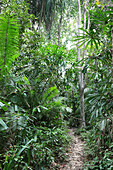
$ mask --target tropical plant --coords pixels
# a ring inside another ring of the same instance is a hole
[[[63,101],[63,97],[61,97],[59,92],[61,87],[58,85],[57,80],[62,82],[60,66],[64,65],[63,59],[61,59],[62,54],[66,55],[65,54],[65,50],[62,48],[58,48],[58,46],[49,44],[45,45],[41,44],[42,39],[38,33],[27,30],[23,36],[23,40],[24,44],[22,44],[21,49],[21,54],[18,58],[15,63],[13,63],[8,75],[4,75],[7,77],[6,81],[2,83],[3,87],[5,83],[5,89],[1,93],[0,100],[1,98],[1,108],[2,118],[0,122],[1,128],[2,133],[3,131],[3,136],[0,140],[0,143],[4,143],[1,149],[1,167],[7,170],[12,168],[19,169],[23,168],[25,169],[29,167],[38,169],[45,168],[50,168],[52,165],[52,161],[63,160],[65,157],[65,149],[63,145],[70,143],[65,131],[61,129],[65,127],[65,122],[62,118],[63,112],[66,107]],[[37,36],[40,39],[37,43]],[[32,39],[28,39],[31,37],[32,35]],[[34,138],[34,133],[36,134]]]
[[[96,7],[94,4],[94,9],[90,10],[90,14],[91,24],[89,30],[89,32],[86,32],[86,30],[82,29],[81,30],[85,31],[86,33],[85,36],[81,36],[76,38],[76,40],[81,40],[81,44],[79,48],[84,44],[87,42],[86,48],[91,47],[88,50],[90,53],[85,61],[86,62],[84,66],[82,71],[84,74],[87,73],[87,87],[85,90],[85,102],[86,124],[86,128],[90,129],[90,131],[86,132],[83,133],[83,137],[85,138],[86,144],[88,147],[87,153],[88,157],[87,166],[89,166],[85,169],[111,169],[113,165],[111,158],[112,156],[111,150],[112,146],[112,138],[113,134],[112,123],[113,122],[112,115],[113,117],[112,112],[113,108],[112,105],[113,101],[112,90],[112,55],[111,50],[112,46],[111,41],[111,32],[112,26],[110,28],[109,24],[111,25],[112,16],[111,7],[104,8],[104,6],[100,8],[100,7],[96,5]],[[94,35],[90,40],[89,35],[90,31]],[[98,22],[97,20],[98,16],[99,18]],[[92,44],[89,46],[90,42]]]
[[[12,63],[15,59],[16,58],[19,56],[19,26],[17,18],[14,15],[10,16],[12,15],[4,16],[6,15],[1,15],[0,18],[0,42],[1,46],[0,51],[0,63],[1,71],[3,72],[5,68],[8,72],[10,68],[10,67]]]

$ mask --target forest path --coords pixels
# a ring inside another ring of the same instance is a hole
[[[69,134],[72,138],[72,142],[70,146],[68,155],[68,159],[64,166],[61,168],[59,169],[62,170],[80,170],[84,168],[82,168],[83,166],[83,162],[84,158],[83,160],[84,147],[84,143],[85,142],[81,141],[80,137],[74,134],[74,129],[69,129]]]

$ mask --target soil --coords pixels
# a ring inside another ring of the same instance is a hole
[[[83,166],[84,157],[83,159],[84,149],[84,143],[80,138],[79,136],[75,135],[74,134],[74,129],[69,129],[69,134],[72,138],[72,140],[71,147],[70,145],[68,156],[67,154],[68,158],[67,161],[62,165],[60,166],[60,170],[80,170],[84,169]]]

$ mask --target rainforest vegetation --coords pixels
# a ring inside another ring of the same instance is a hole
[[[69,145],[71,145],[71,139],[68,134],[69,127],[74,127],[76,134],[80,135],[85,142],[84,153],[85,160],[84,165],[81,169],[108,170],[113,170],[113,0],[1,0],[0,3],[0,170],[42,170],[59,169],[59,163],[65,161]]]

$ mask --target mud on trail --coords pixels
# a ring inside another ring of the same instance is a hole
[[[69,129],[69,134],[72,138],[72,142],[69,149],[68,158],[66,162],[62,165],[60,166],[60,170],[82,170],[83,168],[83,162],[84,158],[83,160],[84,148],[84,142],[82,141],[81,140],[79,136],[75,135],[74,134],[74,129]]]

